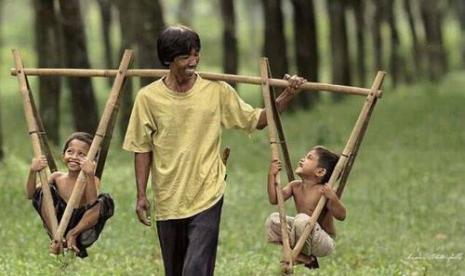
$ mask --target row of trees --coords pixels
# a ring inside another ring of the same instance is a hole
[[[312,81],[319,81],[320,71],[321,44],[329,45],[330,63],[331,83],[366,86],[368,77],[374,75],[375,70],[382,69],[388,71],[393,87],[401,82],[415,81],[419,76],[439,80],[448,69],[447,54],[444,44],[443,26],[446,16],[459,22],[462,32],[465,32],[465,4],[460,0],[334,0],[321,2],[309,0],[290,0],[292,13],[284,13],[282,6],[287,0],[248,0],[246,5],[261,6],[264,25],[263,54],[269,58],[271,70],[276,78],[288,72],[293,59],[298,73]],[[163,7],[159,0],[140,0],[136,1],[114,0],[96,0],[100,11],[102,42],[106,67],[115,68],[115,57],[120,57],[123,49],[131,48],[136,50],[135,68],[160,68],[156,53],[156,42],[158,33],[166,25]],[[39,67],[90,68],[83,17],[79,0],[32,0],[34,5],[36,48]],[[74,125],[77,130],[94,132],[98,122],[97,104],[91,80],[86,78],[68,78],[67,82],[71,95]],[[221,0],[217,7],[223,23],[223,43],[223,72],[237,74],[239,67],[239,58],[237,26],[237,0]],[[51,142],[59,143],[59,109],[61,79],[53,77],[41,77],[39,83],[39,109]],[[128,81],[125,88],[120,118],[120,131],[124,134],[132,104],[132,82]],[[191,24],[195,2],[191,0],[179,0],[179,23]],[[298,100],[294,102],[294,108],[311,108],[318,100],[318,93],[301,93]],[[329,23],[328,37],[318,33],[319,24],[326,24],[324,17],[318,16],[316,12],[317,5],[324,5]],[[120,33],[121,41],[120,46],[112,45],[110,35],[111,24],[117,24]],[[292,16],[292,27],[294,36],[291,42],[286,40],[285,16]],[[409,39],[401,40],[399,21],[406,18]],[[291,61],[288,55],[288,45],[293,45],[295,56]],[[140,86],[150,83],[151,79],[141,79]],[[456,12],[447,13],[448,9]],[[465,62],[465,46],[463,56]]]

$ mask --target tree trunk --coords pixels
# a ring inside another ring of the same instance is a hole
[[[157,56],[157,39],[160,32],[165,26],[163,15],[162,7],[159,0],[142,0],[138,2],[137,29],[137,35],[136,39],[138,48],[138,60],[139,68],[162,68]],[[154,81],[152,78],[141,78],[141,86],[144,86]]]
[[[223,72],[230,74],[237,74],[238,70],[238,52],[236,35],[235,16],[235,10],[233,0],[221,0],[221,9],[223,21]],[[229,83],[234,87],[237,85],[234,83]]]
[[[293,6],[294,32],[296,59],[298,74],[310,81],[318,82],[319,72],[319,61],[317,39],[317,33],[315,15],[315,11],[313,1],[303,0],[292,0]],[[303,109],[308,109],[314,106],[319,97],[319,93],[300,93],[297,100],[292,101],[292,106],[300,105]]]
[[[393,87],[395,87],[398,83],[400,76],[405,76],[404,66],[400,66],[402,61],[401,62],[401,57],[399,52],[400,46],[400,41],[397,27],[396,22],[394,8],[395,0],[386,1],[387,21],[390,29],[391,43],[390,62],[389,69],[392,81]]]
[[[3,140],[3,133],[2,122],[2,118],[1,114],[2,110],[1,105],[2,105],[1,96],[0,98],[0,162],[4,159]],[[3,5],[3,0],[0,0],[0,23],[2,19]],[[3,45],[2,41],[2,34],[0,31],[0,47],[4,46]]]
[[[365,37],[365,33],[366,29],[365,24],[365,19],[366,5],[365,0],[352,0],[352,6],[356,23],[355,25],[356,33],[356,45],[357,73],[359,81],[359,86],[364,87],[366,83],[366,62],[365,55],[366,57]]]
[[[465,2],[462,0],[455,0],[454,3],[454,8],[456,12],[458,20],[459,20],[461,31],[461,40],[462,60],[462,68],[465,67]]]
[[[110,30],[112,18],[112,4],[111,0],[98,0],[99,8],[100,9],[101,23],[102,38],[104,47],[104,51],[105,63],[106,68],[114,68],[113,57],[113,53],[111,44],[111,40],[110,36],[111,32]],[[109,86],[113,85],[112,84],[112,80],[109,78],[107,78]]]
[[[429,76],[433,81],[437,81],[443,76],[447,69],[446,55],[443,43],[442,26],[442,16],[439,2],[434,0],[421,0],[421,12],[425,33],[427,46],[426,51],[428,59]]]
[[[282,78],[288,71],[288,65],[285,35],[284,36],[283,16],[281,6],[281,0],[262,0],[264,10],[265,28],[264,51],[263,50],[264,56],[268,57],[271,70],[271,72],[275,78]]]
[[[374,8],[373,20],[372,25],[372,30],[374,46],[374,71],[383,70],[384,66],[383,65],[383,42],[381,30],[382,23],[384,20],[384,0],[373,0]]]
[[[38,67],[43,68],[49,67],[54,68],[61,67],[60,39],[58,22],[53,0],[34,0],[35,24],[35,43],[38,59]],[[41,118],[48,137],[55,145],[59,145],[59,127],[60,115],[59,108],[61,84],[60,78],[51,76],[47,77],[39,77],[39,109]]]
[[[407,15],[409,28],[410,30],[410,35],[412,39],[412,48],[413,54],[412,52],[413,64],[414,73],[411,78],[417,78],[417,76],[421,76],[423,74],[422,57],[422,53],[423,51],[420,46],[416,26],[416,22],[412,7],[412,4],[410,0],[404,0],[404,7]]]
[[[3,139],[3,135],[2,118],[2,114],[1,104],[2,106],[1,97],[0,99],[0,162],[3,161],[4,157],[4,152],[3,147],[4,149],[3,143],[4,145]],[[0,4],[1,6],[1,2]]]
[[[66,67],[77,68],[90,68],[90,65],[87,51],[85,31],[81,15],[79,0],[60,0],[61,21],[62,21],[65,50],[65,63]],[[73,113],[75,129],[78,131],[83,131],[91,133],[95,132],[98,122],[98,118],[97,105],[90,78],[69,78],[68,85],[69,83],[71,94],[71,105]]]
[[[179,4],[177,14],[178,22],[183,25],[187,26],[191,26],[192,22],[193,8],[193,1],[191,0],[181,0]]]
[[[331,60],[332,68],[332,82],[336,84],[347,85],[351,85],[350,58],[346,24],[345,17],[345,7],[344,0],[334,0],[328,2],[328,6],[330,22],[330,30],[331,50],[332,56]],[[338,100],[342,99],[341,95],[333,95],[334,100]]]
[[[134,1],[118,0],[117,2],[117,6],[119,13],[119,17],[121,38],[120,57],[123,55],[124,50],[132,48],[135,43],[136,23],[136,6]],[[132,98],[133,91],[132,87],[133,85],[132,78],[127,78],[123,89],[121,101],[119,121],[119,128],[121,141],[123,141],[131,113],[133,103]]]

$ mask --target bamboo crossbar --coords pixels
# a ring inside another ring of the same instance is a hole
[[[20,91],[23,99],[23,103],[26,120],[31,140],[35,159],[36,158],[40,158],[43,154],[40,138],[40,129],[35,117],[32,101],[30,97],[30,88],[23,70],[23,64],[18,50],[14,49],[12,51],[15,64]],[[48,218],[51,225],[48,226],[52,229],[47,229],[53,234],[56,232],[58,223],[51,193],[45,168],[38,172],[43,194],[43,205],[45,214]]]
[[[93,160],[95,157],[101,144],[107,130],[111,118],[125,79],[127,70],[132,57],[132,50],[125,50],[123,57],[118,70],[118,74],[115,79],[108,99],[105,107],[95,135],[86,158]],[[82,197],[86,183],[86,177],[82,171],[81,171],[78,176],[77,180],[57,230],[53,238],[52,253],[60,253],[62,246],[62,242],[64,233],[68,225],[74,208],[77,207]]]
[[[372,94],[368,95],[346,145],[328,182],[331,187],[335,185],[339,176],[344,169],[355,147],[361,142],[360,138],[366,128],[367,122],[371,116],[372,107],[376,102],[376,97]],[[294,260],[297,258],[301,251],[307,238],[311,233],[327,201],[326,197],[322,196],[321,197],[301,236],[292,251],[292,256]],[[377,91],[381,87],[385,74],[384,72],[378,72],[372,86],[372,91]]]
[[[24,68],[25,75],[36,76],[56,76],[79,77],[115,77],[118,71],[119,70],[93,69],[61,68]],[[322,91],[363,96],[367,96],[373,90],[366,88],[315,82],[307,82],[301,86],[301,90],[314,91]],[[204,72],[198,72],[201,77],[206,79],[251,84],[258,85],[262,85],[264,81],[263,78],[255,76],[239,75]],[[170,71],[163,69],[131,69],[127,71],[127,77],[150,77],[159,78],[164,76]],[[285,88],[288,86],[288,81],[281,79],[267,78],[270,86]],[[382,97],[382,91],[376,91],[376,97]],[[10,74],[15,75],[16,71],[12,69]]]
[[[268,131],[271,150],[272,160],[279,160],[279,149],[277,143],[276,144],[277,139],[275,118],[273,115],[269,82],[268,81],[268,62],[267,58],[262,58],[260,62],[260,71],[263,78],[267,80],[262,85],[262,93],[265,105],[265,109],[268,126]],[[287,228],[287,222],[284,203],[280,181],[279,171],[276,177],[276,190],[278,205],[278,209],[281,227],[283,258],[282,268],[284,273],[289,274],[293,272],[293,264],[292,253],[289,236]]]

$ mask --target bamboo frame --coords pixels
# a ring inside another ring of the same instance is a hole
[[[277,109],[276,102],[275,92],[272,86],[270,92],[272,112],[273,112],[273,116],[276,127],[277,132],[280,143],[281,152],[283,157],[287,176],[289,182],[293,181],[295,178],[294,174],[294,170],[293,170],[287,145],[284,131],[281,119],[279,113]],[[271,71],[268,63],[268,72],[270,78],[271,76]]]
[[[265,104],[265,109],[268,126],[268,130],[271,152],[271,160],[279,160],[279,149],[277,143],[276,125],[274,119],[271,103],[270,86],[268,76],[268,59],[263,57],[260,61],[260,70],[263,81],[262,86],[262,93]],[[287,227],[287,222],[284,203],[280,181],[279,171],[276,177],[276,190],[278,205],[279,216],[281,224],[282,243],[283,255],[282,268],[284,273],[289,274],[293,272],[293,263],[291,247]]]
[[[124,54],[119,67],[117,75],[115,79],[108,99],[96,132],[88,153],[87,158],[91,160],[95,158],[101,143],[105,135],[115,107],[118,101],[119,96],[125,80],[128,67],[132,58],[132,50],[125,50]],[[53,238],[51,249],[52,253],[59,254],[62,249],[62,242],[64,233],[69,223],[73,210],[78,204],[82,197],[86,183],[86,177],[82,171],[81,171],[78,176],[76,183],[65,210],[57,230]]]
[[[38,128],[39,134],[39,139],[41,143],[41,148],[47,160],[50,173],[57,171],[57,167],[52,155],[47,136],[46,135],[42,121],[39,114],[33,97],[31,91],[28,80],[26,75],[26,81],[28,86],[30,102],[36,124]]]
[[[119,93],[118,97],[114,105],[113,111],[110,118],[103,140],[101,144],[100,150],[98,154],[98,158],[96,166],[95,175],[97,177],[101,180],[102,178],[107,156],[112,138],[113,132],[117,120],[117,115],[119,110],[121,99],[121,93]]]
[[[376,103],[376,92],[381,88],[385,73],[383,72],[378,72],[371,88],[372,93],[368,95],[358,118],[347,143],[339,160],[337,163],[328,183],[332,187],[334,186],[339,176],[347,165],[349,158],[355,150],[359,147],[364,134],[374,106]],[[308,236],[311,232],[321,213],[327,202],[326,198],[323,195],[320,199],[307,224],[302,235],[297,242],[292,252],[292,258],[295,260],[300,253]],[[352,159],[352,163],[350,166],[354,163]]]
[[[26,75],[43,76],[96,77],[116,77],[95,137],[88,154],[88,158],[94,158],[101,143],[108,147],[115,121],[121,88],[126,77],[162,77],[167,74],[169,70],[145,69],[127,69],[132,56],[132,51],[126,49],[119,70],[83,69],[57,68],[24,68],[17,50],[12,51],[15,58],[16,69],[11,69],[11,74],[17,76],[24,101],[26,117],[35,155],[40,157],[40,143],[46,145],[39,135],[43,130],[38,114],[34,104],[29,96],[30,90],[27,80]],[[382,95],[381,87],[385,72],[378,72],[371,89],[340,85],[312,82],[308,82],[301,86],[301,90],[318,91],[325,91],[337,93],[367,96],[366,101],[364,105],[341,157],[329,181],[332,187],[340,175],[342,176],[337,192],[340,197],[358,151],[376,102]],[[274,96],[270,91],[270,87],[288,87],[287,80],[274,79],[269,76],[268,58],[262,58],[260,62],[261,77],[239,75],[198,72],[201,77],[206,79],[262,85],[262,92],[265,102],[272,159],[279,159],[279,150],[277,143],[281,144],[282,152],[286,158],[286,168],[290,182],[294,179],[281,122],[274,101]],[[287,229],[287,222],[278,173],[276,177],[278,205],[280,217],[283,242],[283,272],[292,273],[293,265],[303,246],[305,240],[313,228],[326,203],[325,197],[321,198],[302,235],[292,250]],[[82,195],[85,185],[84,177],[81,172],[59,226],[53,230],[54,253],[59,253],[55,249],[60,249],[64,231],[68,225],[72,210]],[[43,169],[40,173],[40,180],[48,187],[45,173]],[[230,152],[226,149],[222,159],[225,164]],[[105,151],[102,156],[104,165],[107,152]],[[47,202],[46,196],[44,191],[44,203]],[[51,202],[50,189],[47,190],[50,196],[49,204]],[[52,210],[46,211],[55,213],[52,205]],[[280,139],[278,143],[276,130]],[[56,215],[52,216],[56,219]]]
[[[24,70],[26,75],[45,76],[57,76],[80,77],[115,77],[118,71],[116,70],[94,69],[57,68],[25,68]],[[325,91],[337,93],[365,96],[372,92],[370,89],[365,88],[314,82],[308,82],[301,86],[301,90],[316,91]],[[223,81],[262,85],[263,81],[262,77],[251,76],[243,75],[225,74],[205,72],[198,72],[201,77],[210,80],[219,80]],[[170,71],[161,69],[131,69],[127,71],[127,77],[152,77],[159,78],[164,76]],[[281,79],[276,79],[270,78],[268,81],[270,86],[285,88],[288,86],[288,81]],[[380,97],[382,96],[382,91],[377,91],[375,96]],[[12,69],[10,74],[15,75],[15,71]]]
[[[21,94],[23,99],[23,103],[26,121],[28,126],[28,131],[30,135],[33,150],[35,158],[40,158],[43,154],[41,147],[40,128],[36,119],[32,102],[30,89],[24,69],[21,57],[19,51],[13,48],[12,52],[16,69],[16,74]],[[53,236],[57,232],[58,223],[51,193],[45,168],[39,171],[39,181],[40,181],[43,193],[43,201],[44,211],[46,215],[50,220],[51,225],[49,230]]]

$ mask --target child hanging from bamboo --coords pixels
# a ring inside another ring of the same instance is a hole
[[[334,239],[336,234],[333,222],[333,217],[341,221],[345,219],[346,215],[346,209],[332,188],[326,184],[328,181],[339,158],[338,155],[321,146],[316,146],[304,157],[300,160],[295,172],[301,179],[290,182],[282,189],[283,201],[293,197],[298,214],[294,217],[287,216],[287,227],[289,234],[291,246],[294,246],[297,241],[300,237],[321,196],[325,196],[328,200],[327,206],[327,214],[319,219],[306,241],[298,260],[308,264],[312,260],[310,256],[322,257],[331,254],[335,247]],[[267,236],[269,243],[281,243],[282,241],[279,214],[276,212],[270,215],[266,221]],[[268,177],[268,195],[270,203],[274,205],[277,204],[276,185],[276,176],[281,167],[279,160],[272,160]]]
[[[93,244],[98,238],[107,220],[113,215],[114,209],[114,204],[112,199],[109,195],[104,193],[97,195],[97,191],[100,185],[100,180],[94,175],[95,169],[95,162],[85,158],[88,152],[93,138],[90,134],[82,132],[75,132],[66,140],[63,151],[63,160],[67,168],[67,172],[55,172],[50,175],[48,180],[58,221],[60,221],[72,192],[81,169],[86,177],[87,183],[81,200],[78,206],[74,209],[67,228],[65,232],[65,245],[68,249],[76,252],[76,255],[82,258],[87,257],[87,248]],[[34,158],[32,162],[26,188],[27,192],[27,197],[32,200],[33,205],[41,217],[50,237],[52,238],[50,219],[47,217],[43,207],[43,195],[41,187],[36,185],[36,177],[39,171],[43,169],[47,166],[47,161],[44,155],[39,159]]]

